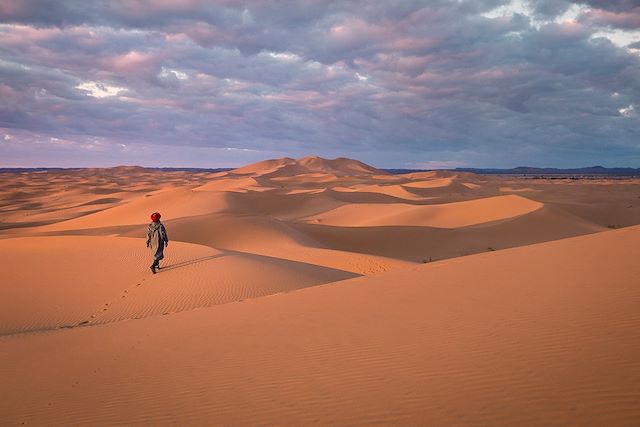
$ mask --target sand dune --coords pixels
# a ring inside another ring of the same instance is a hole
[[[320,172],[326,174],[354,176],[365,175],[386,175],[386,173],[356,160],[341,158],[330,160],[314,156],[310,156],[295,160],[290,158],[286,158],[264,161],[233,170],[232,173],[237,174],[252,174],[274,178],[277,177],[291,177],[298,176],[315,172]]]
[[[346,252],[354,252],[402,259],[415,262],[426,262],[531,244],[603,231],[608,229],[551,206],[545,206],[540,209],[525,215],[508,220],[475,226],[459,228],[441,228],[406,226],[362,227],[346,227],[307,223],[298,223],[293,226],[319,244]]]
[[[0,229],[8,229],[54,223],[101,211],[145,196],[159,191],[189,188],[198,185],[209,179],[213,179],[218,174],[204,173],[170,172],[160,172],[134,167],[119,167],[103,169],[84,169],[14,174],[10,173],[0,174]]]
[[[149,222],[149,212],[160,211],[164,217],[179,218],[223,211],[226,207],[226,201],[224,192],[209,192],[190,190],[182,190],[164,191],[134,200],[128,203],[86,216],[42,227],[41,231],[57,231],[138,224],[144,224]]]
[[[528,188],[519,188],[503,187],[499,187],[500,191],[508,193],[514,192],[512,193],[527,192],[532,192],[541,191],[536,189]]]
[[[0,256],[6,264],[2,271],[3,286],[0,290],[0,335],[36,330],[48,330],[82,324],[95,324],[187,310],[283,292],[353,277],[357,274],[309,264],[222,251],[203,246],[173,241],[160,274],[150,276],[148,266],[152,259],[143,239],[69,236],[65,237],[37,237],[0,240]],[[32,264],[34,268],[24,268]]]
[[[262,161],[239,168],[237,168],[231,171],[232,174],[254,174],[258,173],[261,174],[269,172],[290,164],[295,164],[295,160],[291,158],[285,157],[286,158],[266,160]]]
[[[283,193],[289,195],[300,194],[317,194],[322,193],[326,191],[325,189],[294,189],[292,190],[288,190]]]
[[[636,179],[529,179],[517,177],[485,177],[457,171],[437,171],[392,175],[351,159],[279,158],[220,173],[164,171],[127,167],[0,175],[0,425],[274,425],[632,425],[640,416],[640,325],[637,250],[640,245],[640,181]],[[159,275],[149,272],[150,256],[143,239],[149,214],[160,210],[171,240]]]
[[[403,184],[405,187],[412,188],[432,188],[445,187],[449,185],[453,182],[453,178],[449,177],[445,178],[438,178],[422,181],[415,181]]]
[[[298,163],[302,166],[311,170],[316,170],[324,172],[343,174],[348,176],[369,175],[382,175],[386,173],[381,170],[374,168],[366,164],[353,159],[339,158],[332,160],[328,160],[315,156],[310,156],[299,160]]]
[[[408,191],[402,185],[392,184],[390,185],[358,185],[351,187],[334,187],[332,191],[351,193],[355,192],[381,194],[388,195],[399,199],[412,200],[426,200],[428,198],[417,195]]]
[[[37,424],[199,423],[230,424],[403,424],[460,425],[625,425],[640,417],[640,320],[638,309],[640,290],[633,279],[640,274],[633,252],[640,244],[640,228],[634,228],[462,258],[238,303],[132,321],[39,334],[22,335],[0,338],[3,387],[12,391],[0,403],[3,422]]]
[[[230,190],[243,189],[247,187],[253,187],[258,186],[257,182],[254,178],[248,177],[243,177],[237,178],[227,175],[211,181],[201,186],[197,187],[192,190],[197,191],[221,191]]]
[[[306,218],[306,221],[330,225],[355,227],[372,226],[423,226],[443,228],[457,228],[512,218],[529,213],[541,208],[543,204],[515,195],[507,195],[461,202],[433,205],[415,205],[393,204],[379,205],[363,204],[342,206],[325,213]]]
[[[468,188],[473,189],[478,189],[482,187],[480,184],[465,182],[463,182],[462,185]]]
[[[171,223],[171,230],[176,239],[197,243],[217,248],[249,254],[254,254],[286,260],[311,264],[358,274],[374,274],[398,268],[407,268],[411,263],[389,257],[357,253],[333,249],[320,243],[308,235],[283,222],[259,216],[214,214],[203,217],[185,218]]]

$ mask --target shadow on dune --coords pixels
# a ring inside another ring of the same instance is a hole
[[[161,266],[160,272],[168,271],[184,267],[202,262],[205,262],[214,259],[223,257],[229,254],[217,254],[213,255],[184,261],[177,263],[172,264],[165,266]]]

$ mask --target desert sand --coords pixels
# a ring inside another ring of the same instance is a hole
[[[165,172],[133,167],[0,174],[0,391],[0,425],[125,425],[138,424],[257,425],[635,425],[640,419],[640,218],[640,179],[535,179],[441,171],[392,175],[352,159],[273,159],[226,172]],[[150,212],[160,211],[171,241],[159,274],[149,272],[151,260],[144,238]]]

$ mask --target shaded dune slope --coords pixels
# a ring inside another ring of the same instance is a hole
[[[356,253],[334,249],[331,245],[322,244],[304,232],[287,223],[263,216],[243,215],[229,215],[213,214],[207,216],[187,218],[170,222],[171,229],[177,239],[228,250],[271,257],[312,264],[359,274],[373,274],[411,265],[406,261],[369,253]],[[135,235],[136,231],[130,231],[128,235]]]
[[[319,224],[301,223],[292,224],[293,227],[323,245],[343,251],[363,253],[418,262],[443,259],[537,243],[599,232],[607,229],[550,206],[545,206],[540,209],[523,216],[503,221],[458,229],[406,226],[360,227],[339,227]]]
[[[234,304],[218,305],[207,309],[53,333],[0,338],[0,364],[5,388],[12,390],[0,402],[0,414],[6,423],[91,424],[198,422],[204,420],[219,424],[322,424],[359,425],[370,423],[452,425],[626,425],[640,417],[640,288],[634,278],[640,276],[640,267],[632,253],[640,246],[640,227],[630,228],[450,260]]]

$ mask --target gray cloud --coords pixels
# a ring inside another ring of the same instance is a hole
[[[634,2],[590,2],[591,16],[581,16],[578,22],[554,22],[553,18],[566,11],[571,2],[530,1],[532,13],[545,18],[541,25],[525,14],[488,18],[484,14],[507,2],[495,0],[379,2],[361,1],[197,1],[132,0],[115,2],[31,1],[0,5],[0,156],[8,162],[27,161],[30,146],[34,162],[60,158],[85,159],[90,164],[104,164],[139,162],[154,144],[174,153],[175,161],[203,165],[202,153],[212,154],[211,166],[252,161],[262,156],[315,154],[356,157],[386,168],[438,161],[477,166],[511,166],[518,165],[579,166],[593,164],[639,165],[639,158],[640,60],[638,54],[592,35],[621,15],[637,13]]]
[[[574,1],[575,3],[579,3],[586,4],[594,8],[613,11],[620,12],[625,12],[632,11],[636,10],[640,8],[640,3],[636,0],[584,0],[580,1]]]

